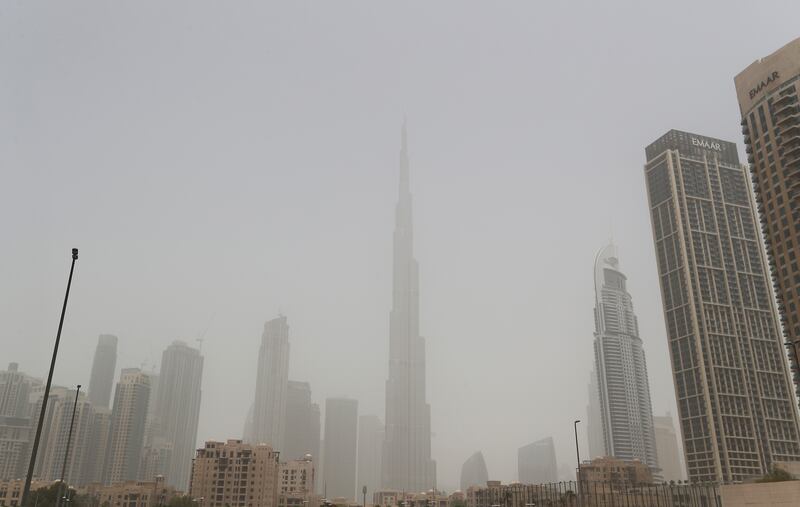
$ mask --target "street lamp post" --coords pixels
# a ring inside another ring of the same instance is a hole
[[[59,494],[56,499],[56,507],[59,507],[62,498],[60,494],[64,486],[66,469],[70,450],[72,434],[74,425],[75,418],[78,399],[81,387],[81,385],[77,385],[73,408],[66,446],[62,468],[61,479],[59,485]],[[68,494],[68,487],[64,494],[64,500]]]
[[[581,422],[580,420],[574,420],[574,430],[576,451],[577,465],[577,481],[578,505],[582,504],[581,499],[581,463],[580,458],[578,438],[577,429],[577,424]]]
[[[24,506],[30,493],[30,488],[37,456],[38,449],[47,405],[54,371],[67,304],[74,270],[75,262],[78,258],[78,249],[73,247],[72,252],[72,261],[61,314],[48,376],[44,392],[36,431],[34,441],[31,452],[30,460],[20,505]]]

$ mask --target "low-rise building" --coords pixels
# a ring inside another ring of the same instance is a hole
[[[647,465],[637,460],[628,461],[610,457],[603,457],[583,462],[580,467],[581,482],[588,483],[603,483],[619,487],[628,485],[645,484],[649,484],[653,483],[653,473]]]
[[[265,444],[252,445],[243,443],[241,439],[231,439],[226,442],[207,441],[204,448],[198,449],[193,463],[189,495],[204,507],[277,507],[279,492],[279,453],[270,446]]]
[[[163,476],[157,476],[151,481],[129,481],[121,482],[110,485],[103,485],[99,483],[94,483],[78,490],[78,494],[89,496],[92,500],[93,505],[108,507],[151,507],[166,506],[172,498],[183,495],[180,491],[166,484]]]
[[[278,502],[279,507],[319,507],[322,498],[314,494],[315,488],[315,466],[311,455],[307,454],[301,459],[291,460],[280,464],[279,478],[280,482],[280,490]]]
[[[0,481],[0,507],[18,507],[21,503],[21,498],[24,487],[25,479],[15,479],[13,480],[8,480]],[[54,483],[51,481],[46,481],[34,480],[31,484],[31,493],[35,492],[38,488],[45,488],[50,486]]]

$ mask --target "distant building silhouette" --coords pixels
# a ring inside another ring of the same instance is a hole
[[[150,377],[137,368],[123,369],[115,391],[111,420],[110,437],[104,473],[104,483],[111,484],[122,481],[137,481],[142,449],[144,442],[145,425],[150,395]]]
[[[23,477],[28,463],[30,444],[33,438],[33,429],[28,418],[0,416],[0,480],[11,480]]]
[[[321,428],[320,410],[318,404],[312,402],[311,395],[311,388],[309,383],[289,380],[287,386],[286,417],[284,441],[284,446],[281,452],[281,458],[285,461],[300,459],[304,459],[307,454],[311,455],[312,459],[316,464],[320,464],[320,450]]]
[[[380,418],[374,415],[363,415],[359,417],[358,430],[358,463],[357,488],[359,492],[363,486],[367,486],[368,496],[381,489],[381,461],[384,436],[384,426]]]
[[[324,469],[323,481],[327,490],[327,497],[332,499],[340,497],[351,500],[355,500],[357,447],[358,402],[353,399],[341,398],[328,398],[325,404]]]
[[[118,340],[117,336],[106,334],[100,334],[94,355],[88,390],[88,399],[94,407],[110,407],[110,399],[113,386],[117,355],[117,344]]]
[[[67,390],[64,396],[60,396],[53,405],[53,411],[47,427],[48,434],[46,446],[39,449],[43,454],[41,467],[37,476],[42,479],[54,481],[60,479],[68,442],[75,398],[75,390]],[[94,419],[94,410],[86,395],[82,392],[75,407],[75,416],[68,457],[65,479],[69,484],[80,485],[87,484],[84,475],[87,465],[87,458],[91,458],[91,450],[88,445]]]
[[[633,311],[632,299],[627,290],[627,279],[620,269],[616,249],[613,245],[608,245],[597,254],[594,271],[595,283],[595,332],[594,337],[595,367],[600,416],[602,421],[605,455],[628,461],[637,459],[644,463],[654,472],[658,472],[658,461],[655,440],[649,384],[644,350],[640,339],[637,319]]]
[[[460,482],[461,492],[466,492],[469,487],[474,486],[485,487],[489,479],[486,464],[483,455],[481,451],[477,451],[468,458],[463,464],[461,468]]]
[[[518,478],[520,483],[527,484],[538,484],[549,483],[558,481],[558,471],[556,459],[554,443],[552,437],[548,437],[532,443],[523,447],[518,450]]]
[[[409,164],[406,127],[404,122],[401,141],[399,199],[395,209],[395,224],[393,246],[393,293],[390,317],[389,375],[386,384],[386,424],[383,457],[383,472],[382,487],[389,489],[418,492],[436,488],[436,472],[435,463],[431,458],[430,407],[426,401],[426,380],[425,342],[419,331],[419,280],[418,265],[413,253],[412,197],[410,190]]]
[[[682,462],[679,448],[678,437],[674,427],[673,419],[669,413],[664,416],[654,416],[655,430],[655,436],[659,459],[659,463],[662,471],[661,473],[665,481],[673,481],[684,480],[686,476]]]
[[[30,417],[30,401],[29,399],[33,392],[33,388],[41,385],[41,381],[19,371],[18,367],[18,363],[13,362],[8,365],[8,369],[4,371],[0,371],[0,416],[19,417]]]
[[[175,341],[163,352],[158,379],[158,387],[154,404],[154,432],[166,445],[160,446],[160,452],[156,452],[159,446],[151,446],[151,458],[166,458],[166,483],[181,491],[187,491],[191,472],[191,461],[195,453],[201,398],[201,389],[203,366],[203,358],[198,349],[193,348],[181,341]],[[168,456],[163,455],[168,451]]]
[[[253,411],[252,435],[247,436],[252,444],[267,443],[280,452],[284,444],[284,432],[288,375],[289,353],[289,328],[286,317],[282,315],[265,323],[258,359],[257,378]]]

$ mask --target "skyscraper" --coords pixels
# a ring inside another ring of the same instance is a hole
[[[18,479],[24,475],[25,466],[29,457],[29,449],[33,434],[32,427],[28,418],[5,416],[0,416],[0,481]]]
[[[175,341],[163,352],[158,379],[158,388],[156,392],[153,425],[153,432],[156,438],[160,437],[166,445],[151,446],[150,456],[164,456],[163,449],[169,449],[169,455],[166,460],[165,475],[166,483],[182,491],[187,491],[191,472],[191,461],[195,453],[200,408],[203,359],[198,349],[193,348],[181,341]],[[154,477],[142,477],[151,481]]]
[[[93,360],[88,392],[89,401],[96,407],[110,407],[110,398],[113,385],[117,354],[117,337],[109,334],[103,334],[99,336]]]
[[[413,255],[412,198],[410,190],[409,162],[406,127],[404,123],[402,130],[400,158],[399,198],[395,211],[393,283],[392,308],[390,314],[389,376],[386,385],[386,424],[383,457],[383,488],[412,492],[427,491],[436,487],[436,476],[435,463],[431,458],[430,407],[426,401],[426,390],[425,343],[419,332],[419,280],[418,265]]]
[[[259,354],[251,439],[253,444],[266,443],[278,451],[283,450],[287,386],[288,381],[289,343],[288,339],[289,329],[286,317],[282,315],[265,323]]]
[[[659,458],[659,464],[662,471],[661,473],[665,481],[676,481],[685,479],[679,451],[677,434],[674,428],[672,416],[668,413],[664,416],[655,416],[654,419],[656,444]]]
[[[789,345],[796,392],[800,397],[800,267],[798,259],[800,255],[800,98],[800,37],[772,54],[751,64],[735,78],[744,136],[759,213],[766,241],[766,247],[785,337]]]
[[[372,415],[363,415],[358,418],[358,469],[357,490],[366,485],[369,494],[381,489],[381,460],[384,435],[384,427],[379,417]]]
[[[475,451],[462,465],[460,477],[460,486],[462,492],[466,492],[468,488],[473,486],[482,487],[486,487],[488,480],[488,471],[481,451]]]
[[[104,474],[104,483],[110,484],[122,481],[137,480],[142,448],[143,448],[146,418],[150,394],[150,388],[149,377],[137,368],[122,369],[120,380],[117,384],[115,392],[112,412],[109,445],[107,452]]]
[[[304,458],[305,454],[310,454],[317,467],[320,462],[320,434],[321,426],[319,406],[311,401],[311,390],[309,382],[289,381],[287,386],[286,417],[284,441],[284,447],[281,451],[282,459],[286,461]]]
[[[29,397],[34,386],[42,384],[40,380],[33,378],[19,371],[18,364],[11,362],[6,371],[0,371],[0,416],[19,417],[29,417]]]
[[[68,390],[66,396],[60,398],[54,403],[52,417],[47,428],[49,434],[46,440],[48,445],[41,449],[43,456],[43,464],[37,476],[41,479],[54,481],[60,479],[64,462],[65,454],[68,458],[65,479],[70,485],[84,485],[86,481],[83,475],[86,469],[86,459],[90,452],[88,445],[94,414],[92,406],[84,393],[80,394],[75,406],[75,390]],[[73,405],[75,410],[74,424],[72,423]],[[71,439],[70,437],[70,425],[73,425]],[[67,450],[68,440],[70,445],[68,455]]]
[[[325,405],[324,468],[324,488],[329,499],[340,498],[355,500],[357,430],[358,418],[358,404],[357,400],[345,398],[328,398]]]
[[[632,299],[626,288],[627,279],[620,269],[616,249],[613,245],[607,245],[596,255],[594,268],[595,304],[595,323],[594,344],[596,381],[603,432],[605,455],[629,461],[636,459],[648,465],[655,473],[658,469],[649,385],[644,351],[639,334],[637,319],[633,311]]]
[[[104,407],[93,407],[93,416],[91,426],[91,431],[87,440],[87,451],[84,463],[84,467],[83,478],[86,484],[93,483],[102,483],[104,474],[104,468],[106,460],[110,437],[111,425],[111,410]]]
[[[600,406],[599,393],[597,383],[597,376],[596,371],[592,368],[588,388],[587,418],[586,420],[587,432],[587,436],[589,447],[589,459],[606,456],[602,414]]]
[[[769,278],[746,167],[739,164],[736,144],[672,129],[646,148],[645,174],[665,319],[688,476],[691,481],[737,481],[767,473],[774,462],[800,460],[800,441],[797,409],[788,372],[778,320],[769,285]]]
[[[527,484],[541,484],[557,482],[558,478],[558,472],[554,444],[552,437],[548,437],[532,443],[523,447],[518,450],[518,478],[520,483]]]

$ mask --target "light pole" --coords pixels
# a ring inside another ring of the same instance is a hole
[[[577,478],[578,502],[577,502],[579,506],[582,502],[581,501],[581,463],[580,458],[578,438],[577,429],[577,424],[581,422],[580,420],[574,420],[574,430],[576,451],[577,465]]]
[[[71,284],[75,263],[78,258],[78,248],[72,248],[72,261],[61,314],[48,376],[43,395],[41,408],[34,441],[31,452],[30,460],[20,504],[24,506],[30,493],[30,488],[36,460],[40,438],[50,391],[60,340]]]
[[[367,486],[365,485],[363,486],[362,487],[363,505],[363,507],[366,507],[366,500]]]
[[[62,498],[60,493],[64,486],[66,469],[69,455],[72,435],[78,399],[81,387],[81,385],[77,385],[70,425],[68,434],[68,438],[65,451],[63,464],[62,466],[61,479],[59,485],[59,494],[56,499],[56,507],[59,507]],[[68,493],[68,487],[64,494],[65,500]]]

